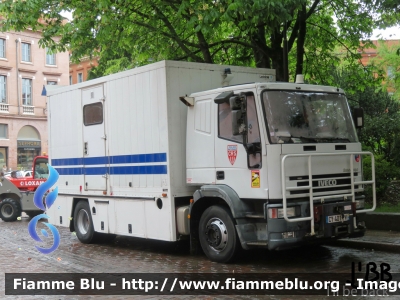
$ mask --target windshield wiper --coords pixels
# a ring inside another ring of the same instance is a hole
[[[351,142],[348,138],[332,137],[318,137],[318,139],[323,140],[333,141],[340,142]]]
[[[297,136],[293,136],[290,138],[298,138],[306,141],[313,142],[329,141],[334,142],[351,142],[348,138],[332,137],[317,137],[315,136],[311,137],[301,136],[295,137]]]
[[[318,137],[311,137],[301,136],[295,137],[297,136],[291,136],[291,138],[296,138],[311,142],[317,142]]]

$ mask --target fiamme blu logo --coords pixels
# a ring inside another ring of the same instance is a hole
[[[47,191],[58,181],[59,175],[57,171],[52,167],[48,164],[49,170],[49,176],[46,182],[42,183],[35,192],[33,201],[36,207],[44,211],[50,208],[54,203],[58,195],[58,186],[53,191],[49,192],[43,202],[43,199]],[[58,247],[60,243],[60,235],[58,231],[55,226],[46,222],[43,222],[44,225],[48,227],[52,234],[53,238],[53,242],[50,248],[46,248],[35,246],[37,250],[44,254],[49,254],[55,251]],[[47,219],[50,217],[44,213],[34,217],[30,222],[28,226],[28,230],[30,235],[34,240],[42,243],[44,242],[39,236],[36,231],[36,228],[40,219]],[[46,238],[50,237],[48,233],[45,229],[41,229],[41,234]]]

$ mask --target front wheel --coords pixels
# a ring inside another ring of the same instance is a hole
[[[18,202],[11,198],[7,198],[0,202],[0,217],[3,221],[8,222],[16,221],[18,219],[17,218],[21,216],[21,207],[19,203]]]
[[[220,206],[212,206],[205,210],[200,219],[199,228],[199,238],[201,246],[205,254],[211,261],[225,263],[232,261],[234,259],[240,248],[240,243],[236,231],[233,218],[231,213],[227,208]]]
[[[74,226],[76,234],[79,240],[83,243],[89,244],[95,242],[95,233],[92,219],[88,202],[84,201],[77,202],[74,212]]]

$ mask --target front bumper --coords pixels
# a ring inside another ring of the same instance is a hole
[[[363,236],[366,230],[364,222],[359,222],[356,215],[356,224],[354,227],[354,217],[351,208],[351,201],[342,202],[328,203],[319,205],[320,214],[314,216],[314,230],[315,234],[311,236],[311,221],[289,222],[282,218],[278,219],[267,218],[268,244],[268,249],[273,250],[278,250],[296,247],[306,244],[319,244],[336,239],[350,237],[350,238]],[[301,207],[301,216],[310,216],[309,204],[304,202],[294,204]],[[332,216],[338,215],[348,216],[347,220],[332,220]],[[273,207],[277,207],[277,205],[266,205],[266,209]]]
[[[287,238],[283,238],[282,233],[270,233],[268,240],[268,250],[281,250],[293,248],[298,247],[303,245],[318,244],[323,244],[336,239],[347,238],[345,237],[352,238],[360,237],[364,236],[366,229],[364,228],[362,229],[356,229],[351,233],[342,234],[335,236],[327,237],[314,235],[314,236],[307,235],[302,232],[295,232],[296,235],[300,235],[300,237]]]

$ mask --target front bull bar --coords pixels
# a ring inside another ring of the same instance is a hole
[[[282,185],[283,207],[283,217],[288,222],[311,221],[311,236],[315,235],[314,226],[314,201],[340,197],[352,197],[352,202],[355,202],[355,191],[354,186],[359,185],[372,184],[373,200],[373,208],[367,209],[355,210],[359,213],[362,213],[374,211],[376,207],[376,195],[375,172],[375,163],[373,154],[370,152],[353,152],[349,153],[324,153],[302,154],[288,154],[283,157],[281,163]],[[317,156],[345,156],[348,155],[350,160],[351,193],[337,195],[321,196],[313,197],[312,175],[312,157]],[[292,157],[308,157],[308,186],[294,187],[286,187],[285,164],[286,159]],[[288,218],[287,213],[287,203],[286,192],[288,191],[303,190],[305,189],[309,189],[310,217]],[[360,181],[356,182],[354,181],[353,162],[354,155],[367,155],[371,156],[371,164],[372,180],[366,181]],[[356,229],[356,219],[353,217],[354,227]]]

